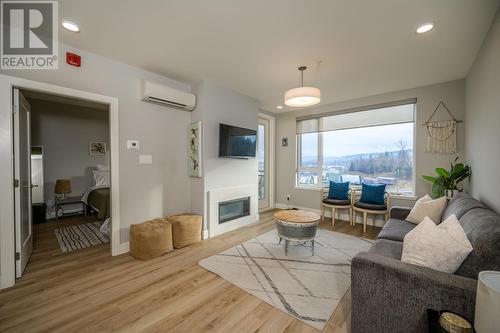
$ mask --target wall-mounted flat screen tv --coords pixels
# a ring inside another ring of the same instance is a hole
[[[254,130],[224,124],[220,124],[219,133],[219,157],[242,158],[256,157],[256,131]]]

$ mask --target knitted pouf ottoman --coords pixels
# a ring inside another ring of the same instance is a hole
[[[202,216],[198,215],[190,214],[180,214],[176,215],[168,216],[167,219],[170,223],[172,225],[173,243],[174,248],[181,248],[188,245],[201,241],[202,223]]]
[[[130,251],[133,257],[137,259],[145,260],[161,256],[162,255],[173,250],[172,239],[172,227],[170,223],[163,218],[159,218],[140,224],[132,224],[130,228]]]

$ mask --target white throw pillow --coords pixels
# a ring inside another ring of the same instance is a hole
[[[418,224],[423,221],[426,216],[433,221],[439,223],[443,212],[447,204],[447,200],[444,196],[440,198],[433,200],[429,195],[425,195],[425,196],[416,201],[414,206],[406,219],[406,221]]]
[[[102,171],[94,170],[93,173],[93,178],[94,186],[110,186],[110,171]]]
[[[427,217],[412,230],[405,235],[401,261],[412,264],[431,268],[440,271],[448,273],[455,273],[462,263],[473,250],[472,246],[454,213],[438,226]]]

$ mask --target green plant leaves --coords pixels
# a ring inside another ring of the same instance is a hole
[[[447,171],[443,168],[436,168],[435,170],[437,174],[441,176],[446,178],[450,176],[449,172]]]
[[[458,187],[458,184],[471,176],[471,168],[463,163],[457,163],[459,158],[457,156],[452,164],[451,162],[451,167],[449,171],[443,168],[437,168],[435,169],[437,177],[423,175],[422,178],[433,183],[432,188],[432,192],[431,196],[434,198],[438,198],[446,194],[447,191],[460,190]]]
[[[423,175],[422,178],[423,176],[423,180],[424,179],[431,182],[436,182],[437,180],[437,178],[435,177]]]

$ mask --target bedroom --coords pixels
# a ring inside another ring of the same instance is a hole
[[[35,239],[34,251],[41,250],[39,243],[50,244],[50,249],[57,253],[69,252],[96,245],[109,246],[110,218],[110,168],[109,135],[109,111],[107,105],[24,90],[19,92],[27,101],[30,109],[31,165],[31,171],[33,187],[32,194],[34,229],[45,230],[40,239]]]

